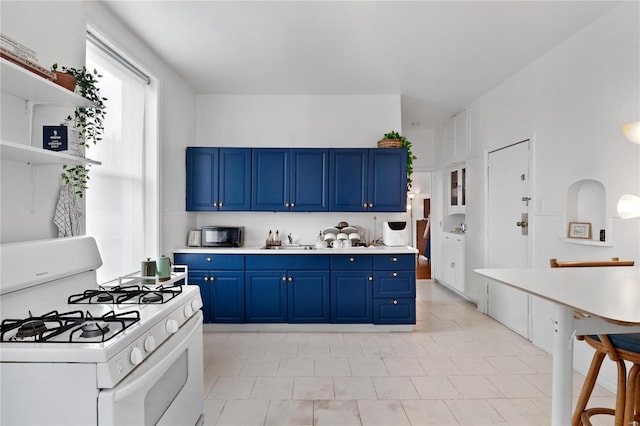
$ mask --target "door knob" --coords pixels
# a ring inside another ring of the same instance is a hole
[[[519,221],[515,224],[519,227],[527,227],[528,225],[528,223],[527,222]]]
[[[521,235],[528,235],[528,213],[522,213],[521,220],[516,222],[516,226],[521,228]]]

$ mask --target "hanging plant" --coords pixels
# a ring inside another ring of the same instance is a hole
[[[412,143],[403,136],[401,136],[397,131],[392,131],[383,135],[383,139],[378,143],[378,146],[384,146],[390,147],[395,146],[387,143],[385,146],[384,141],[397,141],[397,147],[402,147],[407,149],[407,192],[409,192],[412,186],[412,181],[411,177],[413,172],[413,161],[418,158],[412,153]]]
[[[76,92],[96,105],[95,107],[77,107],[72,115],[67,116],[66,121],[78,130],[79,136],[79,144],[87,149],[101,140],[104,129],[104,122],[106,114],[106,98],[102,97],[98,85],[98,78],[102,77],[95,68],[91,73],[85,66],[81,68],[66,67],[62,66],[61,71],[74,76],[76,80]],[[78,165],[73,167],[63,166],[62,177],[65,182],[72,185],[76,189],[75,193],[82,197],[84,192],[88,188],[87,183],[89,179],[89,165]],[[58,64],[53,64],[52,69],[57,72]]]

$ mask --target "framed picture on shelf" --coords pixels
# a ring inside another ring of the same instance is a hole
[[[568,237],[570,238],[587,239],[591,239],[592,235],[592,230],[591,223],[583,222],[569,222]]]

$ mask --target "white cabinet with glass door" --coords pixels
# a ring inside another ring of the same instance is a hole
[[[466,168],[464,164],[452,168],[449,172],[448,185],[447,191],[448,197],[448,214],[465,214],[466,204]]]

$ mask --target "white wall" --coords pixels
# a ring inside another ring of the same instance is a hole
[[[548,267],[548,258],[571,259],[605,259],[613,256],[640,261],[640,220],[620,220],[615,211],[617,199],[624,193],[640,194],[640,148],[625,139],[621,130],[622,124],[640,119],[640,3],[628,2],[621,4],[535,61],[469,106],[470,130],[470,155],[468,160],[467,249],[467,283],[483,295],[484,280],[472,272],[474,268],[485,267],[485,236],[482,232],[486,208],[485,182],[486,178],[486,154],[489,150],[515,142],[533,134],[534,190],[532,195],[534,206],[530,234],[534,241],[532,267]],[[611,223],[610,233],[614,243],[614,248],[574,245],[561,241],[566,232],[567,192],[571,184],[582,179],[597,179],[606,187],[606,211]],[[533,342],[547,350],[551,349],[550,305],[537,299],[534,303]],[[584,345],[577,344],[577,366],[585,371],[589,356],[582,350]]]
[[[184,211],[184,147],[193,143],[195,136],[195,95],[185,82],[177,75],[147,46],[119,22],[101,2],[49,1],[45,2],[1,2],[2,32],[37,51],[40,65],[48,66],[56,62],[61,65],[82,66],[85,61],[85,33],[88,25],[112,42],[115,47],[149,74],[158,88],[158,97],[152,100],[152,107],[158,109],[159,121],[156,127],[148,130],[159,138],[161,149],[159,153],[161,164],[158,178],[162,193],[157,194],[161,204],[158,233],[161,237],[159,252],[169,254],[173,247],[183,244],[187,229],[195,226],[195,218]],[[29,167],[24,164],[2,159],[2,223],[0,239],[5,242],[56,237],[58,232],[52,222],[59,186],[60,166],[39,167],[36,172],[35,191],[35,212],[30,214],[29,205],[31,197]],[[26,144],[26,134],[20,112],[16,112],[22,101],[2,95],[2,139]]]
[[[374,147],[383,134],[395,129],[401,131],[400,95],[364,95],[342,96],[292,95],[197,95],[196,146],[289,147]],[[195,212],[190,214],[197,218],[197,227],[208,225],[237,225],[246,227],[246,244],[263,244],[269,230],[279,230],[281,234],[292,233],[295,240],[301,243],[313,243],[319,230],[342,221],[361,226],[376,237],[381,237],[381,223],[385,220],[406,220],[406,213],[312,213],[262,212]],[[186,229],[182,238],[186,240]]]

